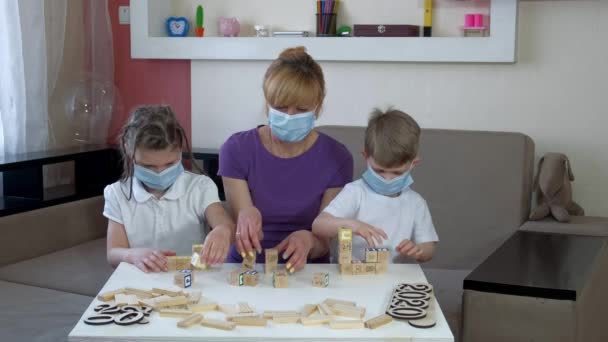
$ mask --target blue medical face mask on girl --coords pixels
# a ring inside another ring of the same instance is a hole
[[[281,141],[290,143],[302,141],[312,130],[314,128],[315,120],[315,112],[313,111],[292,115],[287,114],[270,107],[269,108],[269,125],[273,134]]]
[[[392,196],[410,187],[414,182],[411,173],[412,167],[403,174],[390,180],[387,180],[373,170],[373,169],[368,163],[368,167],[362,176],[362,178],[371,189],[377,193],[387,196]]]
[[[159,173],[149,169],[136,164],[134,164],[134,177],[145,185],[152,189],[157,190],[164,190],[168,188],[174,184],[178,176],[182,174],[184,170],[181,159],[173,165]]]

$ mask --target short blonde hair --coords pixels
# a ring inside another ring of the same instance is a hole
[[[374,110],[371,115],[365,133],[365,151],[369,157],[372,157],[377,164],[383,167],[399,167],[415,159],[417,155],[418,151],[420,132],[420,127],[411,116],[401,111],[390,108],[385,112],[378,109]]]
[[[264,94],[267,104],[274,108],[287,106],[304,105],[315,106],[317,117],[319,114],[326,94],[324,77],[323,72],[320,66],[306,51],[305,47],[297,47],[284,50],[279,56],[270,66],[267,71],[264,78],[263,88]]]

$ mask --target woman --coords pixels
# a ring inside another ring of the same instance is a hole
[[[311,231],[312,222],[323,208],[337,195],[343,186],[352,180],[353,160],[346,147],[328,136],[314,130],[314,123],[320,113],[325,96],[325,82],[321,68],[302,47],[285,50],[271,65],[265,75],[263,89],[266,102],[269,125],[234,134],[223,145],[220,152],[220,174],[223,180],[226,197],[237,223],[236,241],[228,255],[228,262],[240,262],[248,254],[253,257],[258,252],[257,262],[264,262],[263,248],[278,248],[280,262],[286,262],[286,268],[292,273],[302,268],[309,260],[313,262],[328,262],[329,242],[313,235]]]

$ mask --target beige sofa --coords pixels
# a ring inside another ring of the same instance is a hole
[[[455,335],[459,336],[463,278],[526,221],[530,210],[534,152],[534,144],[529,137],[516,133],[439,130],[423,130],[420,154],[423,163],[414,171],[415,190],[421,193],[428,202],[441,241],[435,259],[424,266],[425,275],[435,287],[437,297]],[[105,259],[105,240],[106,220],[102,217],[103,197],[90,199],[0,218],[0,228],[4,233],[0,245],[0,341],[63,341],[84,310],[112,272]],[[326,126],[318,128],[346,144],[354,156],[356,178],[363,172],[365,165],[360,155],[363,139],[363,127]],[[528,229],[552,229],[552,222],[536,223]],[[596,234],[604,234],[608,227],[596,224]],[[589,222],[580,222],[580,231],[589,228]]]

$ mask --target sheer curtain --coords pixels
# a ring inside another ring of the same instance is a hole
[[[64,102],[69,94],[64,93],[82,81],[83,77],[74,78],[73,74],[90,75],[113,85],[113,64],[112,33],[107,0],[0,0],[0,158],[5,154],[15,154],[65,146],[73,143],[67,135],[71,134],[65,106],[59,106],[57,102]],[[62,172],[55,170],[45,174],[45,181],[53,182]],[[65,50],[73,59],[64,61],[64,47],[83,51],[75,54],[74,50]],[[74,63],[74,55],[79,55],[83,63]],[[65,120],[50,120],[51,117],[66,117]],[[0,196],[2,193],[2,185],[0,176]],[[66,23],[71,23],[67,30],[66,37]],[[52,121],[60,126],[53,127]],[[68,11],[68,6],[72,6],[72,11]],[[93,96],[93,106],[97,105]],[[69,12],[71,20],[67,17]]]

